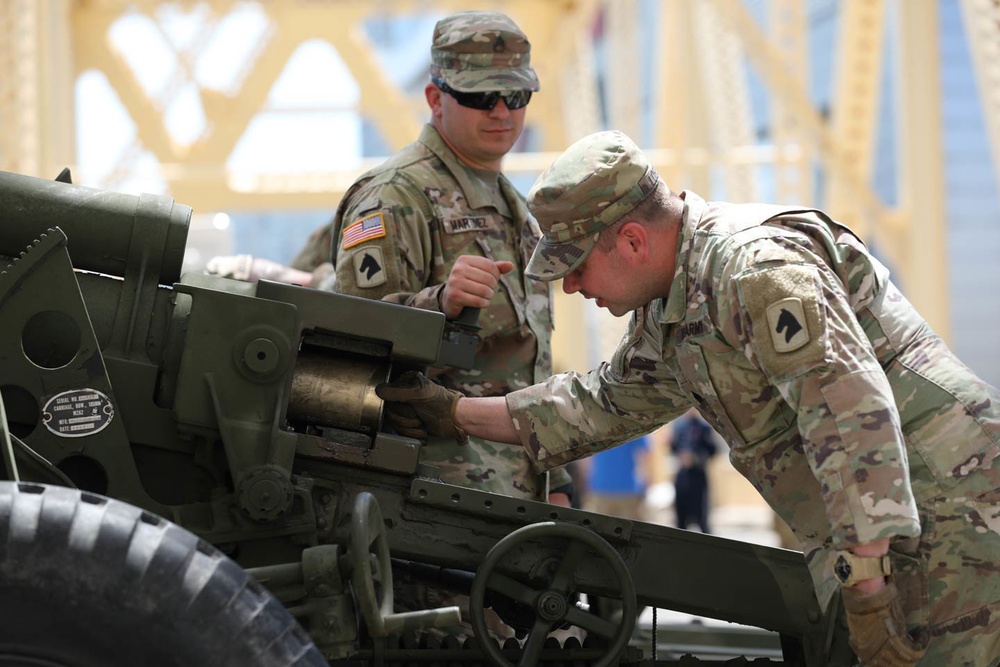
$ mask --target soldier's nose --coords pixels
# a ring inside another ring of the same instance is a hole
[[[567,294],[572,294],[580,290],[579,282],[576,277],[574,271],[565,276],[562,281],[562,289]]]

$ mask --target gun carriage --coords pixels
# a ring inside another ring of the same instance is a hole
[[[840,611],[819,609],[802,554],[447,485],[418,463],[419,443],[385,429],[374,386],[407,370],[469,363],[477,342],[474,327],[436,313],[273,282],[248,283],[181,271],[192,210],[164,196],[118,194],[0,171],[0,429],[6,480],[0,486],[0,610],[0,657],[48,659],[58,664],[293,664],[374,665],[465,664],[694,665],[724,662],[687,655],[658,655],[631,642],[635,611],[641,604],[762,628],[780,637],[781,657],[752,664],[827,666],[853,664]],[[433,632],[460,622],[457,606],[397,613],[393,604],[393,577],[418,578],[471,596],[466,618],[476,637],[461,644]],[[485,640],[487,606],[520,631],[522,642]],[[590,612],[582,601],[591,596],[619,599],[625,613],[615,621]],[[586,631],[588,640],[552,644],[548,631],[570,625]]]

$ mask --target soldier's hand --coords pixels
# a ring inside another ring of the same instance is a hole
[[[384,410],[387,418],[397,431],[402,435],[425,441],[428,435],[453,436],[459,444],[466,444],[468,440],[466,433],[455,421],[455,409],[462,394],[446,388],[431,381],[421,373],[411,371],[405,373],[393,382],[379,384],[375,390],[377,395],[385,401]]]
[[[499,282],[500,276],[511,271],[515,265],[508,261],[494,261],[484,257],[471,255],[463,255],[458,257],[440,294],[442,312],[450,319],[457,317],[465,307],[487,308]]]
[[[926,639],[919,641],[912,639],[908,633],[895,585],[890,581],[884,588],[873,594],[864,594],[852,588],[843,588],[841,592],[845,608],[849,631],[849,643],[864,667],[910,667],[918,663],[926,651]]]
[[[217,275],[247,282],[256,282],[263,279],[278,282],[310,286],[313,280],[313,273],[297,270],[274,261],[249,255],[237,255],[235,256],[217,256],[210,259],[206,266],[206,272],[212,275]]]
[[[209,259],[205,268],[206,273],[213,275],[244,281],[250,281],[251,279],[254,258],[250,255],[246,254],[241,255],[227,256],[215,256]]]

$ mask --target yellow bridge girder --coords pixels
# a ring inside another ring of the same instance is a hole
[[[511,15],[530,37],[542,88],[529,109],[528,121],[536,152],[511,153],[504,166],[508,173],[535,174],[577,137],[603,127],[618,127],[635,136],[674,189],[691,188],[708,198],[753,199],[761,191],[758,165],[774,166],[778,201],[823,206],[875,244],[902,279],[906,291],[940,334],[948,335],[946,264],[939,92],[934,85],[939,59],[933,19],[936,3],[893,0],[844,0],[839,7],[834,106],[826,115],[809,98],[807,22],[801,0],[771,0],[767,21],[753,16],[744,0],[674,0],[657,4],[654,29],[647,30],[650,18],[634,0],[291,0],[284,2],[109,0],[0,0],[0,169],[53,178],[64,166],[77,166],[75,84],[85,72],[100,72],[134,126],[134,135],[108,171],[83,183],[118,190],[143,159],[156,161],[167,193],[199,212],[280,209],[333,209],[354,177],[376,159],[331,167],[322,171],[233,174],[226,162],[255,119],[269,111],[269,95],[296,50],[313,39],[332,45],[361,90],[355,110],[375,128],[389,151],[412,141],[428,114],[422,93],[394,83],[365,27],[391,16],[441,15],[462,9],[496,9]],[[164,86],[152,94],[140,81],[141,55],[120,52],[110,35],[123,17],[141,18],[162,29],[166,7],[195,20],[195,33],[182,44],[170,43],[175,61]],[[896,65],[902,102],[896,105],[900,152],[899,203],[888,204],[873,188],[871,176],[887,27],[895,32],[901,53]],[[266,26],[226,91],[199,83],[196,66],[229,15],[250,5],[261,13]],[[194,86],[205,119],[203,132],[192,140],[180,142],[170,131],[165,109]],[[744,69],[750,66],[766,90],[772,109],[766,146],[755,139]],[[998,4],[990,0],[964,0],[967,13],[994,16]],[[825,179],[823,202],[811,201],[816,166]],[[992,40],[977,36],[969,41],[979,54],[997,44],[994,20]],[[986,80],[996,78],[995,58],[976,59]]]

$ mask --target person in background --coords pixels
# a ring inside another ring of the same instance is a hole
[[[716,434],[709,424],[703,419],[695,408],[691,408],[671,424],[670,448],[677,465],[674,479],[676,522],[678,528],[686,529],[696,524],[703,533],[711,533],[709,521],[710,491],[706,463],[717,453]]]
[[[503,397],[468,398],[411,373],[375,388],[392,420],[414,437],[427,433],[522,443],[540,471],[617,445],[697,408],[730,445],[730,460],[793,530],[807,561],[821,608],[828,609],[836,595],[843,601],[851,646],[864,666],[995,667],[1000,657],[1000,393],[962,363],[892,283],[889,273],[853,232],[817,208],[708,202],[692,191],[671,192],[636,145],[621,132],[599,132],[575,143],[538,178],[527,199],[544,233],[525,271],[542,280],[563,279],[564,292],[579,292],[616,315],[633,314],[613,359],[586,374],[565,373]]]
[[[614,448],[603,451],[579,462],[584,464],[585,487],[581,491],[583,509],[591,512],[645,521],[647,516],[645,509],[645,495],[648,481],[645,472],[649,455],[650,436],[643,435]]]

